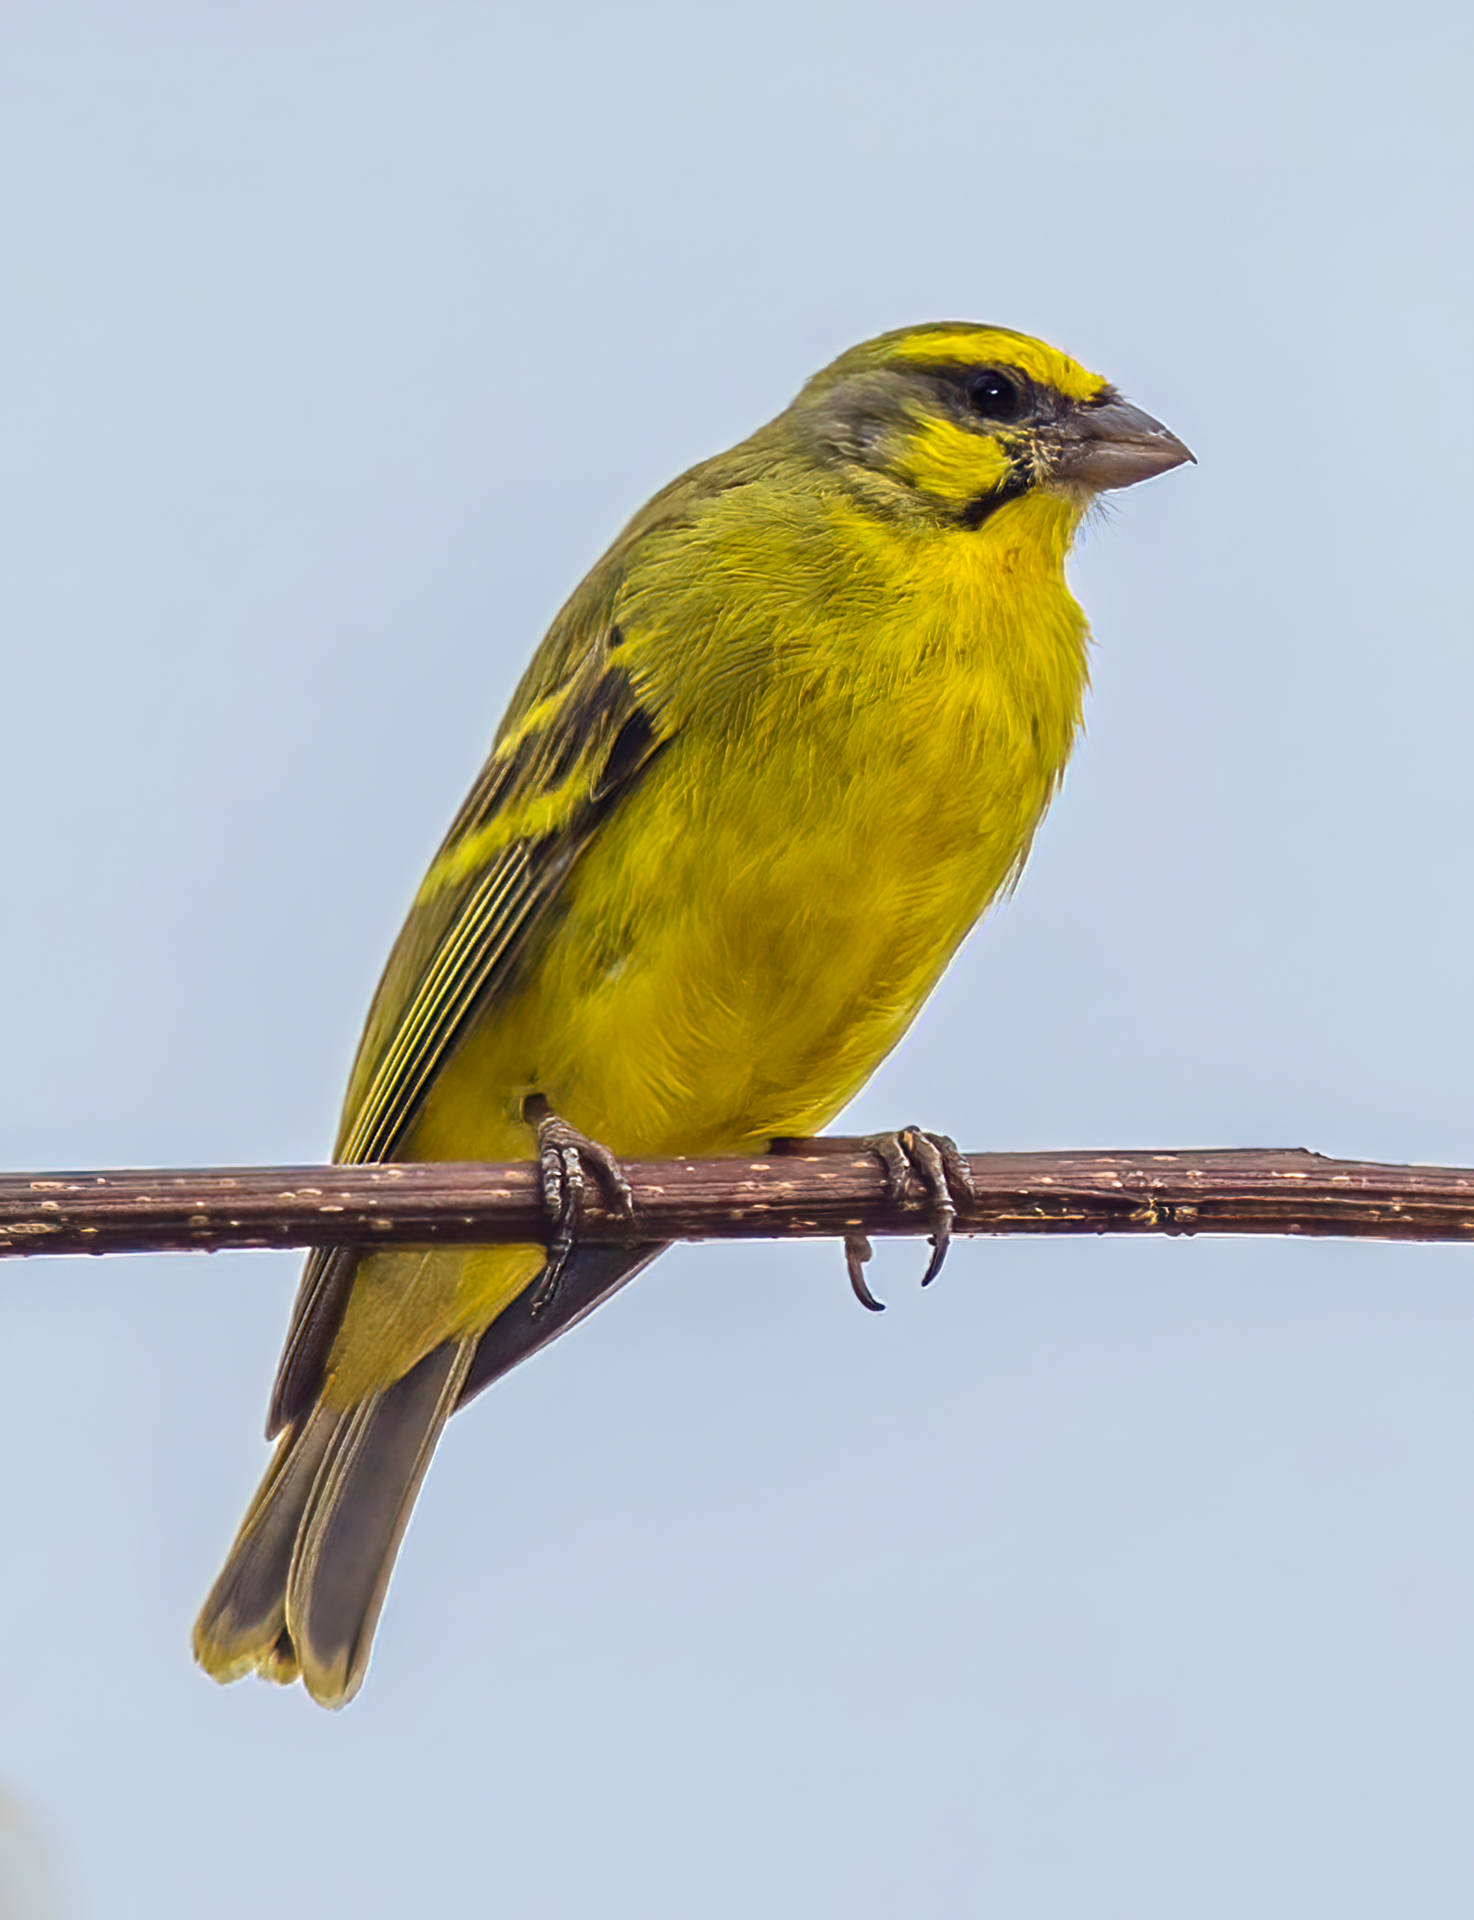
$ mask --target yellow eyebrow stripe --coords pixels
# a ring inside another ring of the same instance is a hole
[[[1032,337],[1004,329],[963,329],[923,333],[895,344],[885,356],[892,361],[906,364],[957,363],[1011,367],[1038,383],[1050,386],[1070,400],[1085,402],[1093,399],[1108,385],[1102,376],[1091,372],[1065,354]]]

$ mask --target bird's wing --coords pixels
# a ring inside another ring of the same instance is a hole
[[[439,850],[388,961],[371,1007],[350,1081],[335,1158],[348,1162],[389,1161],[416,1116],[437,1074],[467,1029],[495,1001],[568,875],[600,826],[640,778],[666,740],[659,715],[620,660],[620,631],[610,623],[585,648],[571,648],[561,633],[535,659],[490,757]],[[267,1437],[301,1415],[315,1397],[346,1301],[357,1256],[352,1250],[317,1249],[308,1257],[273,1392]]]

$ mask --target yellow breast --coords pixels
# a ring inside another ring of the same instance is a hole
[[[573,875],[563,910],[522,986],[443,1072],[414,1138],[415,1155],[455,1157],[527,1150],[516,1108],[535,1088],[574,1124],[624,1155],[745,1151],[777,1134],[813,1131],[833,1117],[901,1036],[970,926],[1016,873],[1062,772],[1078,723],[1086,679],[1084,619],[1063,582],[1063,560],[1076,515],[1065,502],[1030,495],[975,532],[884,528],[841,500],[824,503],[827,524],[787,524],[775,559],[773,530],[708,524],[680,535],[688,551],[656,556],[660,595],[635,582],[626,599],[629,668],[660,700],[663,682],[702,690],[644,783],[607,823]],[[700,671],[674,674],[675,649],[711,649]],[[669,604],[672,577],[690,583],[678,611]]]

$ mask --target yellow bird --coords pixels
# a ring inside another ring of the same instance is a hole
[[[474,1392],[598,1304],[661,1250],[577,1247],[573,1230],[586,1173],[622,1193],[616,1156],[747,1154],[827,1125],[898,1042],[970,927],[1019,872],[1077,735],[1087,681],[1087,626],[1063,572],[1072,540],[1093,497],[1191,460],[1186,446],[1095,374],[1039,340],[998,327],[946,322],[900,330],[855,347],[813,378],[775,420],[659,491],[600,559],[559,614],[523,678],[486,763],[427,873],[377,989],[348,1088],[336,1155],[341,1161],[542,1159],[551,1209],[550,1246],[314,1253],[308,1260],[271,1403],[275,1455],[195,1628],[196,1658],[222,1682],[255,1670],[339,1706],[358,1690],[401,1533],[445,1419]],[[897,1178],[911,1161],[935,1190],[940,1257],[957,1165],[942,1138],[909,1132],[876,1143]]]

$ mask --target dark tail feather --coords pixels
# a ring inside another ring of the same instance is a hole
[[[417,1491],[445,1423],[457,1403],[477,1344],[474,1338],[437,1347],[396,1383],[338,1418],[314,1478],[285,1579],[285,1625],[295,1663],[311,1696],[324,1706],[342,1706],[356,1694],[366,1671],[372,1639],[397,1552]]]
[[[211,1676],[226,1683],[253,1671],[285,1685],[301,1677],[315,1700],[334,1707],[348,1703],[363,1681],[372,1639],[400,1541],[429,1459],[452,1410],[573,1325],[649,1264],[663,1246],[650,1244],[631,1248],[577,1249],[550,1308],[533,1315],[531,1285],[479,1337],[440,1345],[391,1387],[342,1412],[310,1404],[291,1420],[194,1629],[194,1655]],[[312,1391],[292,1376],[294,1394]]]
[[[538,1282],[532,1282],[497,1317],[482,1334],[459,1398],[462,1406],[505,1373],[575,1325],[637,1275],[669,1244],[654,1243],[629,1247],[577,1247],[568,1262],[551,1305],[539,1314],[532,1310]]]
[[[284,1684],[301,1677],[314,1698],[326,1706],[343,1706],[357,1692],[367,1667],[372,1637],[410,1509],[445,1421],[459,1398],[476,1344],[472,1339],[436,1348],[390,1388],[341,1413],[318,1405],[283,1437],[194,1629],[194,1654],[206,1671],[224,1684],[254,1670]]]
[[[341,1417],[318,1406],[301,1425],[285,1432],[232,1546],[224,1568],[211,1591],[194,1627],[194,1656],[210,1675],[225,1684],[257,1668],[284,1679],[295,1678],[274,1655],[285,1626],[284,1604],[288,1573],[301,1522],[324,1454]]]

